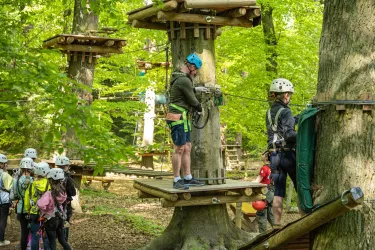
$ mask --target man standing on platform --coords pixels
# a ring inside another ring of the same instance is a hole
[[[174,151],[172,155],[172,163],[174,175],[174,180],[173,187],[177,189],[188,189],[189,186],[204,185],[204,183],[197,180],[192,177],[190,169],[190,161],[191,145],[190,138],[191,124],[188,116],[191,108],[193,108],[201,117],[203,111],[201,103],[197,99],[195,95],[196,92],[209,92],[209,89],[202,87],[193,87],[193,79],[202,65],[202,61],[196,53],[191,53],[186,59],[183,65],[179,67],[179,70],[173,72],[170,83],[169,92],[169,101],[168,112],[166,117],[166,121],[171,130],[171,134],[174,145]],[[184,171],[184,179],[181,179],[180,174],[181,166]]]

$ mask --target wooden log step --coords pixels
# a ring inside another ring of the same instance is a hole
[[[265,199],[265,195],[242,196],[244,195],[229,195],[225,196],[221,195],[222,196],[209,196],[193,197],[189,200],[185,200],[171,201],[166,199],[162,199],[161,201],[162,207],[174,207],[195,206],[217,205],[219,205],[229,203],[246,202],[250,202],[256,200],[260,200]]]
[[[137,183],[134,183],[133,186],[134,188],[144,192],[160,198],[163,198],[170,201],[177,201],[178,199],[178,195],[174,193],[175,194],[170,193],[166,193],[159,190],[157,190],[141,185]]]

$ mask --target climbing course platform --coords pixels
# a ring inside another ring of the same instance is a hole
[[[250,202],[256,200],[265,199],[264,194],[268,192],[266,185],[248,181],[226,180],[226,184],[208,185],[191,187],[185,190],[181,190],[173,188],[173,179],[139,179],[134,181],[134,188],[139,189],[139,198],[162,198],[161,201],[162,207],[172,207],[193,206],[212,205],[242,202]]]
[[[78,53],[82,53],[84,55],[81,59],[83,63],[86,59],[88,63],[95,62],[98,55],[102,56],[110,54],[119,54],[123,53],[122,47],[126,46],[126,40],[124,39],[86,35],[63,34],[59,34],[52,37],[44,41],[43,42],[43,48],[55,48],[60,50],[63,54],[67,54],[68,60],[69,62],[72,57],[74,61],[77,61]]]
[[[250,28],[259,25],[261,20],[260,6],[256,6],[256,0],[214,0],[170,0],[161,5],[156,3],[128,12],[128,23],[137,28],[141,28],[167,31],[170,39],[176,39],[176,31],[181,31],[180,38],[186,40],[186,30],[194,29],[194,37],[199,37],[199,29],[205,29],[205,39],[214,39],[222,33],[218,29],[223,26],[236,26]]]

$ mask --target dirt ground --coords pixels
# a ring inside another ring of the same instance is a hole
[[[103,190],[100,182],[93,182],[89,188],[84,188],[80,194],[80,199],[83,211],[83,213],[79,214],[74,212],[70,229],[69,243],[74,250],[104,249],[119,250],[136,249],[147,244],[150,241],[162,233],[163,229],[168,225],[173,213],[173,209],[161,208],[160,203],[158,199],[146,199],[142,200],[137,197],[137,191],[132,186],[134,181],[129,178],[115,176],[116,181],[111,184],[108,192]],[[11,245],[0,249],[5,249],[14,250],[19,242],[20,235],[18,222],[13,214],[11,218],[11,223],[6,230],[6,239],[11,241]],[[290,215],[286,214],[283,221],[288,222],[296,219],[299,215]],[[59,245],[57,249],[62,249]]]

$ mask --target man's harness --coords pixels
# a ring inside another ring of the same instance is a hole
[[[174,126],[181,124],[184,124],[184,132],[190,132],[191,130],[191,126],[190,121],[187,116],[188,111],[185,109],[174,104],[170,103],[169,105],[174,108],[182,112],[182,118],[184,119],[177,121],[175,121],[169,124],[168,126],[171,128]]]

